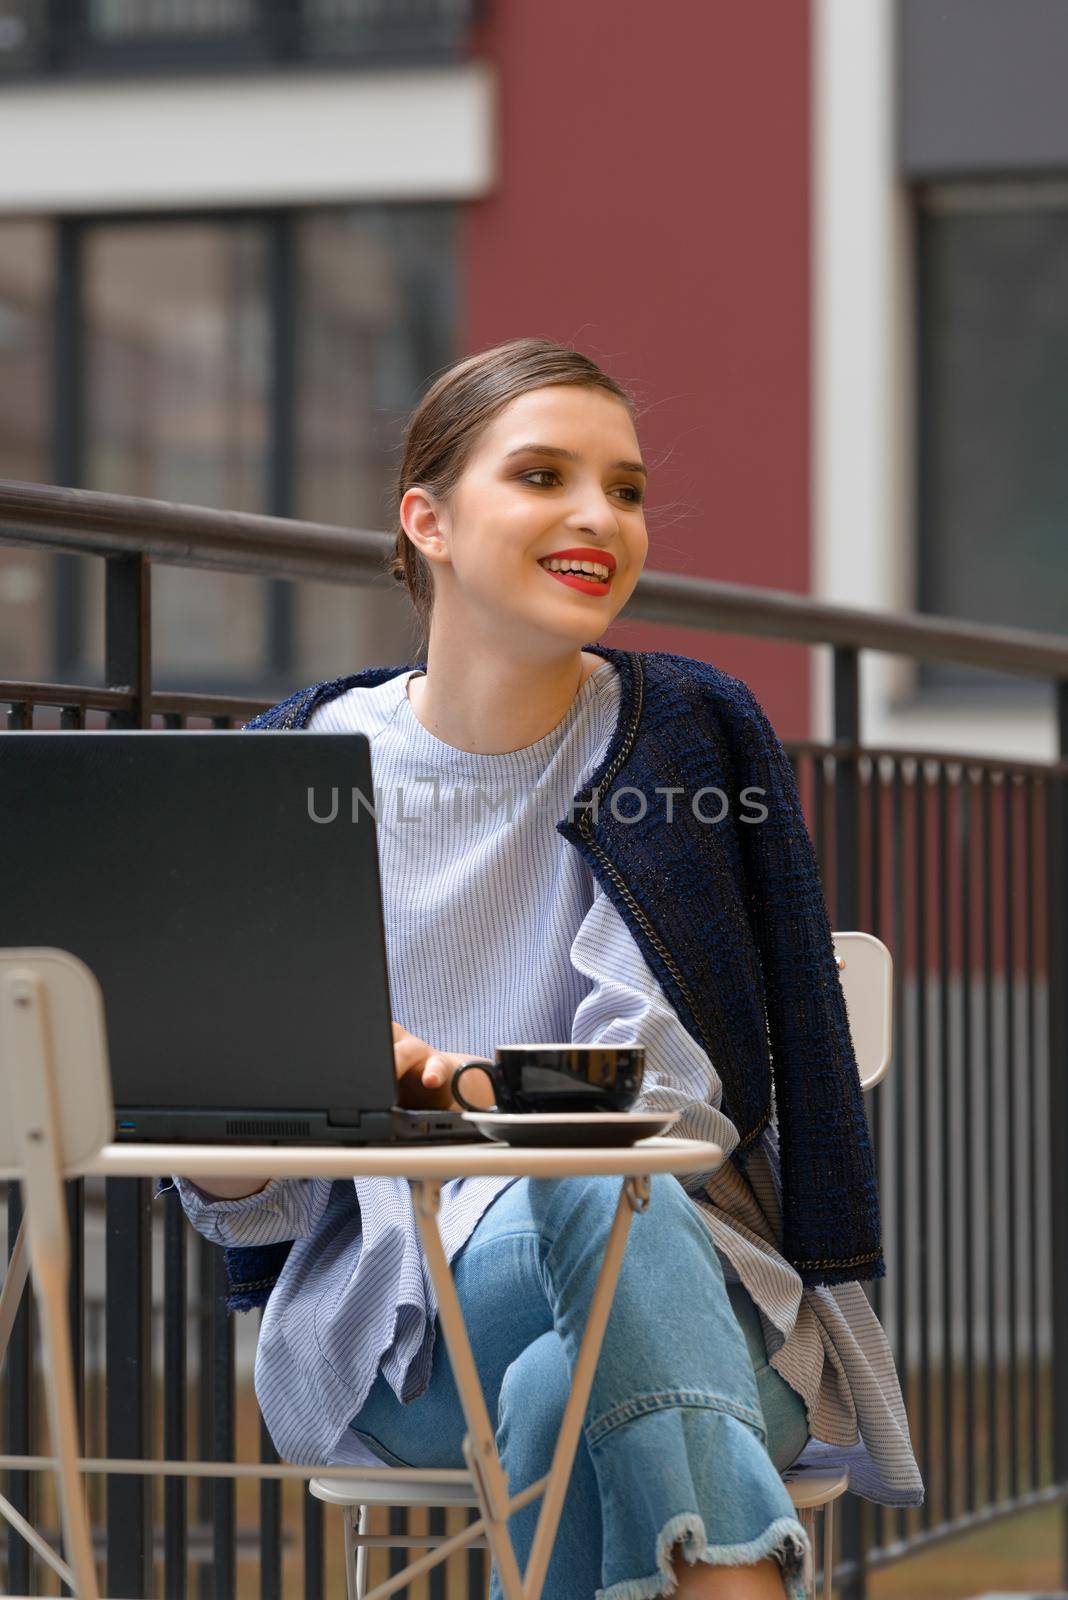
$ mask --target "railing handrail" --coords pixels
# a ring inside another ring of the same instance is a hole
[[[60,551],[101,556],[143,554],[158,563],[250,573],[265,577],[328,579],[351,583],[389,582],[384,569],[393,541],[387,533],[255,513],[231,511],[0,478],[0,544],[41,545]],[[645,569],[621,618],[877,651],[914,659],[939,660],[1068,683],[1068,636],[906,612],[891,613],[828,602],[792,592]]]

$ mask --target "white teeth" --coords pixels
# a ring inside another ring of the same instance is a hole
[[[608,581],[610,577],[610,572],[606,565],[589,561],[565,561],[558,559],[545,560],[540,563],[548,570],[555,572],[575,572],[602,581]]]

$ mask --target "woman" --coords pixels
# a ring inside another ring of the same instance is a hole
[[[427,634],[422,669],[372,669],[297,693],[249,726],[367,733],[372,760],[401,1104],[451,1108],[451,1075],[462,1059],[491,1059],[496,1043],[533,1039],[644,1044],[647,1067],[638,1109],[679,1110],[675,1134],[714,1140],[732,1157],[715,1175],[654,1179],[650,1209],[635,1217],[544,1591],[549,1600],[642,1600],[646,1595],[800,1597],[811,1551],[779,1476],[813,1440],[848,1461],[858,1492],[898,1505],[923,1498],[893,1364],[858,1280],[882,1273],[874,1171],[818,882],[785,755],[747,687],[701,662],[586,647],[625,607],[647,558],[644,468],[627,393],[584,355],[532,338],[482,352],[445,371],[420,402],[407,431],[392,574],[406,585]],[[227,1250],[235,1305],[267,1302],[256,1359],[256,1392],[278,1450],[288,1460],[460,1467],[464,1424],[405,1182],[396,1180],[246,1182],[176,1180],[192,1223]],[[445,1184],[439,1221],[512,1490],[546,1473],[618,1181],[482,1179]],[[744,824],[731,791],[749,777],[770,807]],[[521,1568],[533,1538],[537,1501],[509,1523]],[[806,1007],[815,1063],[804,1072],[795,1021]],[[476,1071],[464,1079],[467,1097],[492,1104],[490,1080]],[[615,784],[628,776],[645,809],[617,808]],[[723,827],[706,808],[713,791],[732,814]],[[596,817],[599,793],[612,789],[612,815]],[[653,791],[685,800],[652,813]]]

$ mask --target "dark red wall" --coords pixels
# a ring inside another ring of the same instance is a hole
[[[628,0],[489,0],[475,53],[495,63],[499,76],[499,183],[495,194],[467,208],[465,348],[473,350],[528,333],[571,342],[639,393],[639,438],[651,471],[649,568],[802,592],[809,590],[808,441],[809,162],[808,0],[694,0],[670,6]],[[605,637],[618,647],[671,650],[713,661],[751,683],[783,738],[808,733],[807,657],[804,647],[624,621]]]

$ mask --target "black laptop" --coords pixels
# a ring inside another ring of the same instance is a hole
[[[0,946],[49,946],[71,951],[92,969],[103,992],[118,1140],[363,1144],[473,1142],[482,1138],[460,1114],[398,1108],[369,742],[362,734],[217,731],[19,731],[0,734],[0,839],[3,845]]]

